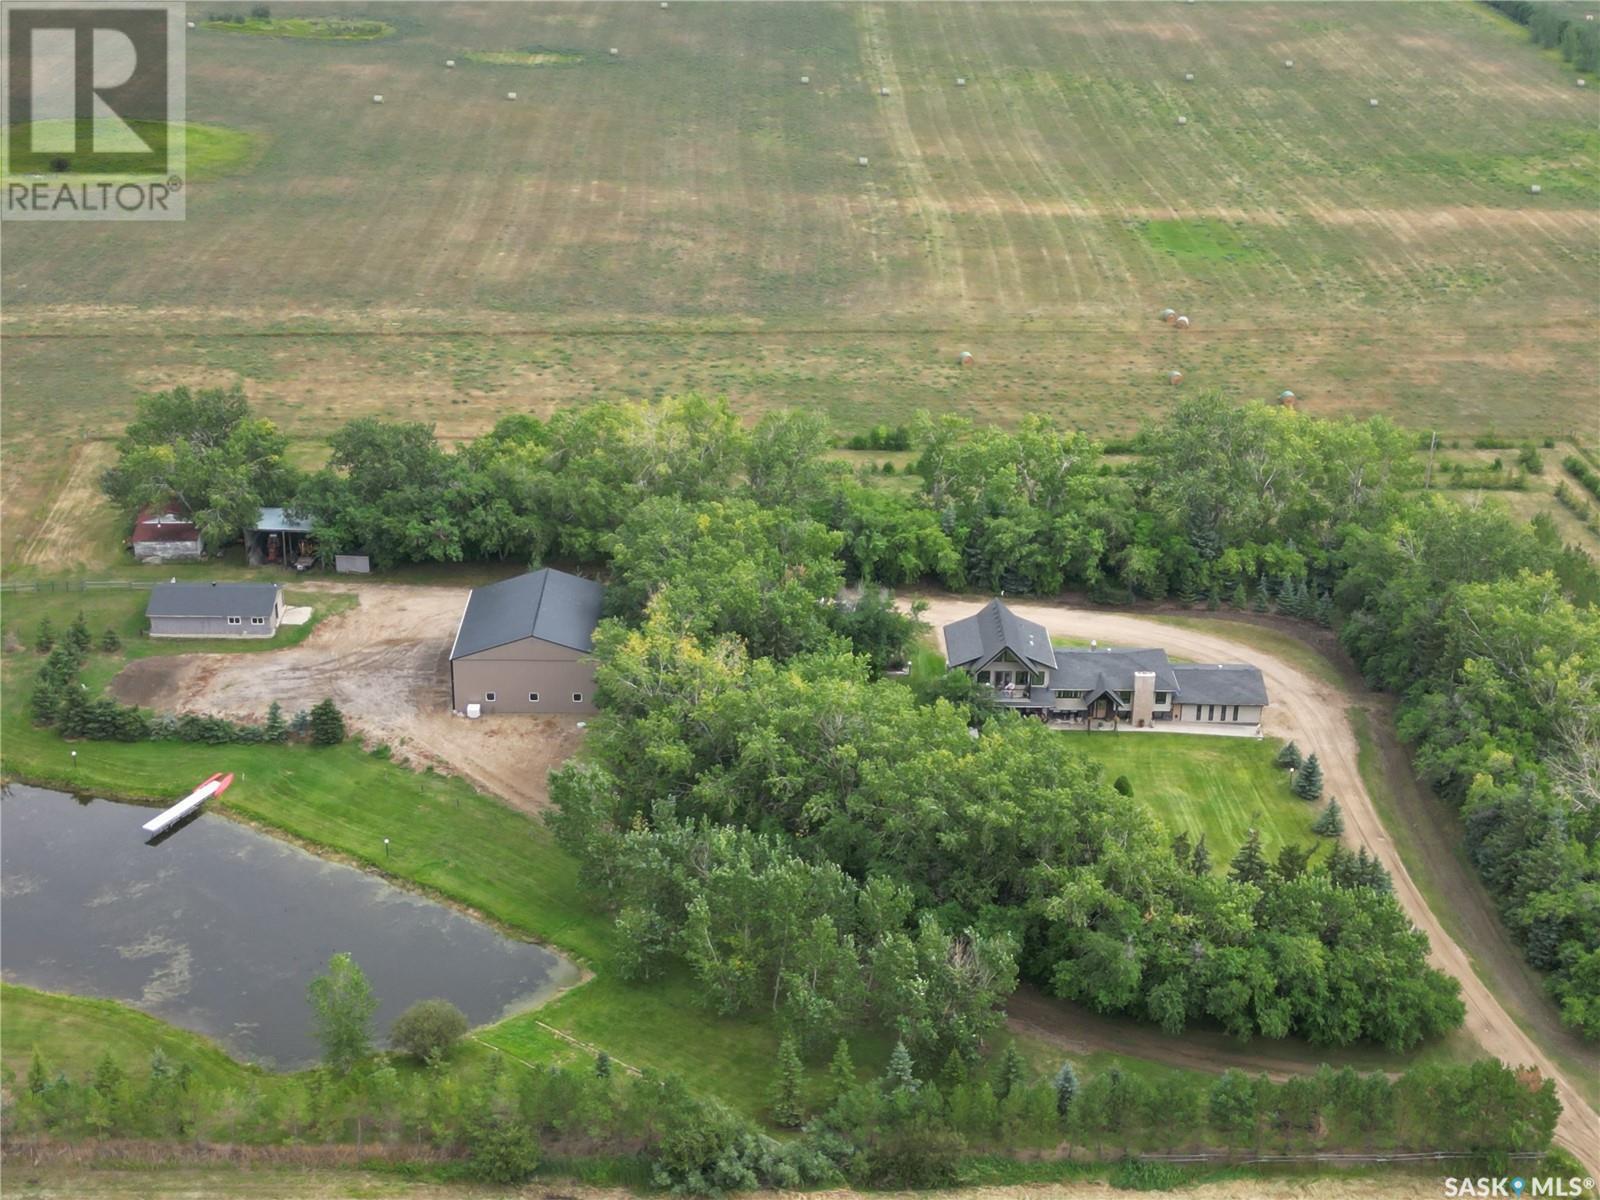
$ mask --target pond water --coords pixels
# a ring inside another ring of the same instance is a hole
[[[18,785],[0,792],[0,970],[7,981],[41,989],[119,999],[182,1027],[210,1035],[237,1056],[280,1068],[308,1065],[317,1058],[305,988],[334,953],[350,952],[381,1002],[373,1025],[380,1042],[394,1018],[414,1001],[439,996],[454,1002],[476,1026],[536,1003],[577,978],[577,968],[550,950],[510,938],[441,904],[413,895],[361,870],[334,863],[217,815],[205,813],[153,846],[139,828],[156,810]]]

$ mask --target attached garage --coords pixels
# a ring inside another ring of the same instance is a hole
[[[452,709],[465,712],[469,705],[478,705],[483,713],[594,713],[593,634],[602,614],[603,588],[594,581],[547,568],[473,590],[462,615],[450,655]]]

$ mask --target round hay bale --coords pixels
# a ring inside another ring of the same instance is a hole
[[[381,105],[384,101],[383,95],[379,94],[374,94],[372,98],[373,103]]]
[[[810,85],[811,80],[809,75],[802,75],[799,82],[803,85]]]
[[[1171,308],[1163,308],[1158,315],[1161,320],[1165,323],[1172,323],[1175,319],[1177,315],[1176,311]]]
[[[976,361],[970,352],[963,350],[958,357],[958,364],[964,367],[972,365]]]
[[[967,79],[964,77],[957,77],[955,81],[957,87],[965,87],[967,84]]]
[[[669,4],[668,0],[660,0],[660,4],[659,7],[664,10],[668,8]]]
[[[1190,324],[1190,319],[1185,315],[1180,315],[1175,318],[1173,323],[1176,329],[1187,329]]]
[[[447,59],[444,64],[447,69],[454,69],[456,65],[455,59]]]
[[[1186,126],[1188,120],[1186,116],[1177,116],[1176,123],[1180,126]]]
[[[1586,79],[1582,78],[1578,78],[1576,81],[1576,86],[1580,88],[1586,87],[1587,83]]]
[[[890,94],[890,90],[886,87],[880,87],[879,94],[882,97],[888,97]]]
[[[865,167],[869,165],[869,160],[867,156],[859,156],[857,159],[858,166]]]
[[[1533,184],[1530,188],[1530,194],[1537,195],[1542,194],[1542,187],[1538,184]]]
[[[1185,82],[1193,82],[1195,79],[1195,74],[1192,72],[1186,72],[1183,77]]]
[[[613,57],[619,56],[620,52],[618,48],[613,47],[608,49],[608,54]]]
[[[1369,98],[1369,108],[1375,108],[1379,107],[1379,101],[1375,98]]]
[[[188,21],[185,26],[189,29],[195,29],[197,24],[193,21]]]
[[[1177,386],[1183,382],[1184,376],[1182,372],[1178,370],[1170,370],[1167,375],[1167,382],[1172,386]]]
[[[518,97],[518,93],[514,91],[506,92],[506,99],[509,101],[515,101]]]
[[[1290,59],[1285,59],[1283,63],[1284,67],[1292,69],[1294,66],[1294,60]]]
[[[1292,407],[1296,399],[1295,393],[1291,390],[1285,389],[1277,395],[1277,402],[1281,405],[1290,406]]]

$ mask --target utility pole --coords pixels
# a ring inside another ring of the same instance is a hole
[[[1433,469],[1434,465],[1434,453],[1438,440],[1436,430],[1431,434],[1429,456],[1426,483],[1426,490],[1431,490]]]

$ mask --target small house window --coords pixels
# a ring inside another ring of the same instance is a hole
[[[1169,699],[1169,693],[1161,691],[1157,691],[1154,695],[1154,703],[1158,705],[1167,703]]]
[[[496,699],[496,692],[490,691],[485,693],[485,702],[494,702]]]
[[[1236,722],[1239,720],[1239,706],[1235,705],[1233,708],[1233,713],[1232,720]]]
[[[229,625],[242,625],[242,618],[238,616],[230,616],[226,619]]]
[[[528,699],[530,703],[538,703],[540,698],[539,693],[535,692],[530,692],[528,695]]]
[[[1060,699],[1077,700],[1083,698],[1083,692],[1080,688],[1079,690],[1056,690],[1054,693],[1055,698]]]
[[[1210,721],[1215,720],[1215,705],[1207,705],[1207,715],[1206,720]]]
[[[581,703],[583,700],[583,693],[574,692],[572,695],[572,699],[574,703]]]
[[[251,617],[251,624],[254,626],[260,626],[265,624],[265,617]]]
[[[1124,705],[1128,704],[1131,700],[1131,691],[1118,691],[1116,694],[1117,700]]]

